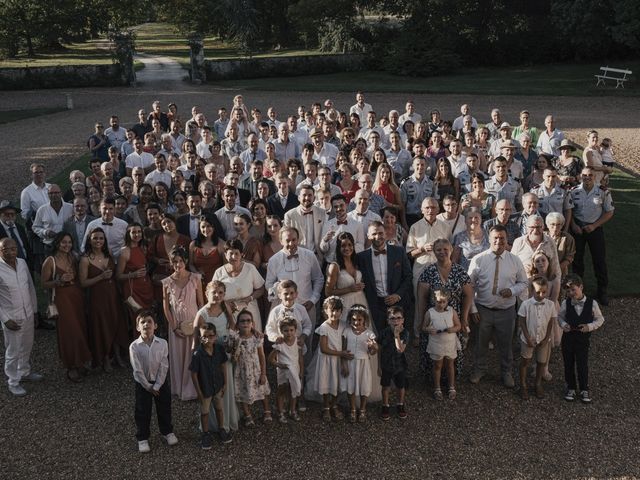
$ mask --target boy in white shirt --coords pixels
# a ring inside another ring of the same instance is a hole
[[[537,398],[544,398],[544,391],[542,385],[543,375],[549,356],[550,341],[553,323],[558,319],[554,302],[546,298],[548,287],[548,280],[543,277],[536,277],[531,280],[533,291],[533,296],[522,303],[518,312],[518,321],[521,331],[521,360],[519,370],[521,389],[521,399],[528,400],[527,382],[526,378],[528,365],[534,356],[537,364],[536,369],[535,390]]]

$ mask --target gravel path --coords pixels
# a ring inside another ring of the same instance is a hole
[[[55,332],[36,331],[34,366],[47,376],[43,384],[27,385],[31,394],[21,399],[11,398],[5,387],[0,388],[0,415],[2,419],[0,469],[10,479],[55,478],[128,478],[145,471],[147,477],[214,478],[243,479],[287,477],[292,478],[431,478],[533,479],[544,478],[640,478],[638,450],[640,376],[637,367],[640,362],[636,336],[620,333],[636,331],[640,300],[615,299],[605,311],[606,323],[592,338],[590,373],[593,401],[590,406],[563,402],[560,352],[554,351],[551,368],[555,378],[546,387],[547,399],[522,402],[515,394],[498,385],[496,375],[477,386],[468,383],[469,364],[458,386],[459,398],[454,402],[434,402],[422,379],[414,377],[407,399],[409,419],[405,421],[394,418],[386,424],[377,418],[377,407],[371,407],[367,424],[321,423],[319,406],[313,403],[300,424],[258,426],[251,430],[242,428],[228,447],[216,443],[210,453],[199,450],[195,402],[173,402],[174,426],[181,443],[172,449],[162,443],[153,420],[150,455],[137,454],[133,418],[133,388],[130,370],[116,369],[113,374],[94,373],[82,385],[68,383],[57,359]],[[417,360],[413,349],[409,360],[414,373]]]

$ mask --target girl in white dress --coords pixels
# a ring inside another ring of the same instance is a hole
[[[280,423],[286,423],[288,422],[285,412],[285,400],[289,402],[289,415],[295,421],[300,421],[300,418],[296,410],[297,398],[301,395],[302,379],[304,372],[304,366],[302,350],[298,344],[296,331],[298,325],[296,319],[287,315],[280,322],[279,328],[283,338],[282,342],[273,344],[273,349],[269,356],[269,363],[277,367],[277,385],[278,383],[276,403],[279,413],[279,419]]]
[[[347,392],[351,409],[349,419],[351,423],[366,421],[366,403],[372,389],[372,380],[371,357],[377,353],[376,335],[369,329],[370,322],[369,313],[364,305],[355,304],[350,309],[347,316],[350,326],[344,329],[343,336],[343,348],[353,353],[354,358],[351,360],[341,359],[341,390]],[[356,417],[356,402],[358,398],[360,402],[360,412]]]
[[[441,288],[434,291],[435,305],[426,312],[422,327],[423,331],[430,335],[427,351],[433,362],[434,399],[442,400],[443,396],[440,386],[440,382],[443,365],[446,369],[449,381],[448,399],[454,400],[456,396],[455,383],[455,371],[454,360],[457,356],[457,352],[460,348],[457,333],[461,327],[456,311],[448,305],[450,294],[446,289]]]
[[[343,349],[343,335],[344,325],[341,321],[343,306],[342,300],[336,296],[330,296],[323,302],[323,315],[326,320],[315,331],[320,336],[319,344],[313,364],[313,376],[310,390],[321,395],[323,400],[323,412],[322,417],[323,421],[331,421],[331,411],[336,421],[344,418],[342,413],[336,403],[340,380],[340,368],[339,359],[343,358],[347,360],[353,359],[353,354],[349,351]]]

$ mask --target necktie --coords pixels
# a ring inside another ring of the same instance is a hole
[[[256,152],[252,152],[252,161],[255,161],[256,159]]]
[[[113,226],[113,222],[102,222],[102,225],[105,226]]]
[[[345,221],[337,221],[337,224],[340,225],[347,225],[347,220],[343,220]]]
[[[385,254],[386,256],[386,249],[382,249],[384,250],[374,250],[374,254],[376,257],[382,254]]]
[[[10,234],[11,238],[15,241],[18,251],[18,258],[20,258],[24,260],[26,260],[26,256],[20,240],[17,235],[15,231],[15,226],[10,226],[9,229]]]
[[[496,296],[498,288],[499,268],[499,264],[500,256],[496,254],[495,259],[496,263],[494,276],[493,283],[492,294]]]

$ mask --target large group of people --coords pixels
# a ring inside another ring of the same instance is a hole
[[[203,449],[211,448],[211,429],[226,443],[240,424],[255,426],[256,404],[262,405],[262,422],[273,422],[270,395],[275,392],[278,422],[299,421],[309,399],[322,402],[322,420],[367,421],[367,402],[382,402],[381,419],[390,420],[392,385],[395,389],[398,418],[406,418],[407,348],[419,348],[420,371],[430,380],[436,400],[456,398],[456,381],[469,367],[471,383],[478,383],[489,371],[490,343],[499,353],[500,378],[505,387],[514,388],[513,341],[520,343],[519,392],[528,399],[527,379],[535,356],[535,393],[544,396],[543,381],[552,379],[551,349],[562,348],[567,400],[590,402],[587,369],[589,333],[604,322],[599,305],[608,306],[604,225],[615,213],[607,180],[614,167],[610,141],[589,130],[582,158],[573,155],[576,148],[548,115],[538,129],[526,109],[520,112],[518,126],[512,127],[495,107],[487,124],[480,123],[465,104],[453,121],[443,120],[437,108],[422,116],[410,99],[404,111],[376,112],[359,91],[354,105],[339,111],[330,99],[279,119],[275,108],[249,108],[238,94],[229,112],[221,106],[215,119],[195,105],[186,119],[172,102],[166,111],[155,101],[149,115],[141,108],[136,123],[125,129],[114,114],[106,130],[100,121],[86,143],[92,157],[86,171],[72,170],[68,191],[47,182],[44,164],[31,164],[32,181],[22,192],[19,206],[7,200],[0,204],[0,318],[5,338],[5,372],[12,395],[25,396],[24,382],[43,380],[29,365],[35,327],[54,328],[44,311],[38,313],[35,282],[47,293],[48,315],[56,321],[59,357],[70,382],[82,382],[89,372],[132,364],[136,386],[136,426],[140,452],[148,451],[152,400],[156,403],[161,432],[171,446],[177,442],[171,423],[171,399],[199,400]],[[597,284],[596,298],[584,297],[582,279],[586,246],[590,251]],[[277,385],[269,386],[268,367],[275,367]],[[347,395],[346,412],[337,397]]]

